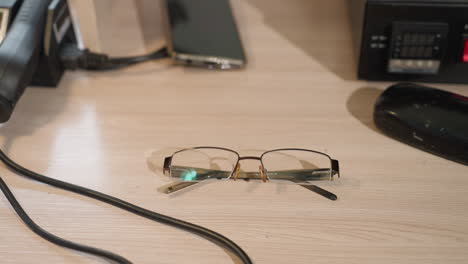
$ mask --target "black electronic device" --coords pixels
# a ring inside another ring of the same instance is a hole
[[[359,60],[358,75],[360,79],[391,81],[411,81],[468,83],[468,0],[356,0],[349,6],[352,16],[355,44]]]
[[[64,70],[59,57],[59,49],[65,42],[76,43],[76,38],[66,0],[0,0],[0,4],[12,4],[9,14],[9,22],[0,26],[6,26],[3,41],[0,45],[0,123],[6,122],[10,117],[17,102],[28,85],[56,86],[62,77]]]
[[[423,150],[463,164],[468,165],[468,98],[460,95],[436,89],[409,83],[402,83],[389,87],[378,99],[375,106],[374,119],[376,126],[389,136]]]
[[[170,53],[173,59],[184,64],[211,68],[226,69],[243,67],[246,61],[244,52],[233,14],[230,5],[229,0],[167,0],[167,34]]]

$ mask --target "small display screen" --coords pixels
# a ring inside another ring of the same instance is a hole
[[[405,58],[411,58],[430,59],[434,58],[434,55],[437,55],[440,49],[439,44],[440,34],[432,33],[405,33],[405,34],[397,36],[397,41],[395,42],[394,57]]]
[[[209,56],[241,60],[243,61],[245,58],[237,28],[234,19],[229,2],[229,0],[167,0],[169,21],[173,48],[176,53],[205,56]]]

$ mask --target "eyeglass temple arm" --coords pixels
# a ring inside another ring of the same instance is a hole
[[[175,182],[177,183],[173,183],[160,187],[160,191],[167,194],[170,194],[181,190],[196,184],[200,182]],[[328,199],[333,200],[337,200],[338,197],[334,194],[330,192],[315,185],[309,185],[297,184],[302,187],[314,192]]]
[[[300,186],[316,193],[326,198],[334,201],[338,199],[337,195],[315,185],[307,185],[298,183]]]
[[[335,194],[330,192],[315,185],[306,185],[298,184],[301,186],[305,188],[323,196],[331,200],[337,200],[338,198]],[[336,160],[332,159],[332,176],[336,175],[340,178],[339,164],[338,160]]]
[[[196,184],[200,182],[174,182],[176,183],[172,183],[159,187],[161,188],[158,188],[160,192],[167,194],[170,194],[181,190]]]
[[[290,176],[283,179],[291,181],[296,183],[302,187],[314,192],[322,196],[331,200],[337,200],[337,196],[334,194],[315,185],[303,184],[299,181],[293,179],[295,178],[290,177],[291,173],[296,173],[300,172],[309,174],[315,171],[319,171],[322,169],[315,169],[311,170],[304,170],[284,171],[276,172],[284,175],[288,175]],[[196,184],[201,181],[184,181],[182,182],[178,182],[167,185],[160,188],[160,191],[167,194],[173,193]],[[225,178],[229,178],[230,172],[226,171],[214,170],[209,170],[203,169],[205,175],[218,175],[212,178],[220,179]],[[258,172],[242,172],[237,178],[246,180],[253,179],[262,179]],[[199,175],[202,181],[211,178],[209,177],[204,177],[201,175]],[[334,174],[339,174],[339,171],[336,169]],[[275,175],[278,177],[279,175]]]

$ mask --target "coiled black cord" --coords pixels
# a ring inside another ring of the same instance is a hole
[[[0,160],[12,171],[27,178],[34,180],[62,189],[92,198],[119,208],[148,219],[165,224],[190,232],[206,239],[231,252],[239,258],[243,264],[252,264],[252,262],[247,254],[239,246],[229,239],[220,234],[206,228],[184,221],[154,212],[140,207],[130,203],[108,195],[83,187],[51,178],[34,172],[23,167],[12,160],[0,150]],[[37,234],[43,238],[57,245],[109,259],[124,264],[132,263],[123,257],[110,252],[82,245],[62,239],[46,231],[33,222],[21,207],[3,180],[0,177],[0,187],[3,192],[14,209],[26,225]]]

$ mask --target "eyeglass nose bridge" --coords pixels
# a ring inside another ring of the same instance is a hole
[[[232,177],[235,182],[238,178],[241,166],[240,163],[241,160],[256,160],[260,161],[259,169],[259,173],[262,181],[265,183],[266,183],[268,179],[266,173],[264,166],[263,168],[263,164],[261,161],[261,157],[249,156],[245,156],[243,157],[239,157],[239,159],[233,172],[233,173]]]

